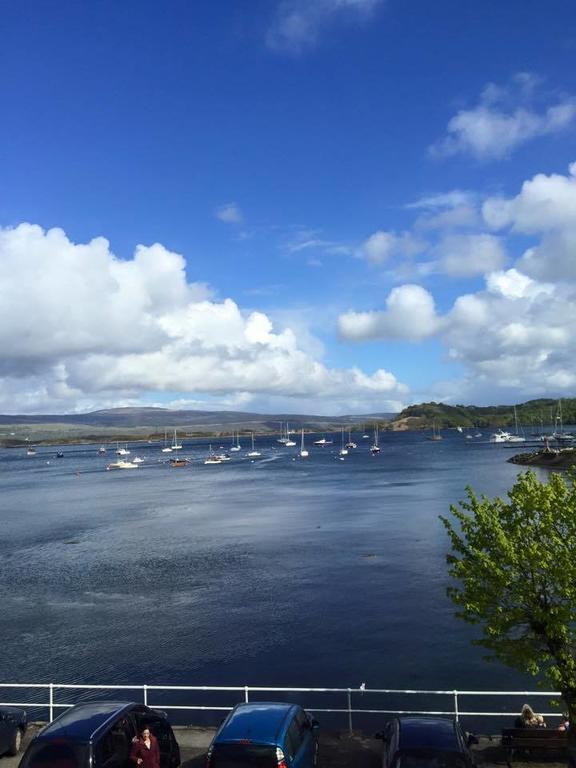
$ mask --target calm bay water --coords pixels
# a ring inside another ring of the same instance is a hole
[[[227,465],[203,466],[207,445],[186,443],[182,454],[197,460],[187,469],[169,469],[157,446],[130,447],[146,461],[137,471],[104,472],[113,452],[97,457],[95,447],[66,447],[64,459],[55,459],[55,449],[39,448],[35,458],[18,449],[0,451],[0,594],[2,609],[0,632],[0,680],[211,685],[222,684],[351,687],[445,688],[534,687],[534,683],[504,668],[482,661],[482,651],[470,645],[474,630],[457,621],[445,593],[447,537],[437,516],[464,496],[467,483],[487,495],[504,494],[519,470],[505,461],[512,451],[453,433],[435,444],[416,434],[383,434],[380,457],[370,457],[367,439],[343,461],[337,457],[338,445],[310,450],[309,460],[294,460],[295,449],[278,448],[273,441],[261,441],[262,459],[252,460],[239,453]]]

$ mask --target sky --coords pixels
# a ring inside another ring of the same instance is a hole
[[[0,413],[67,413],[130,405],[322,414],[391,412],[421,401],[486,405],[576,395],[576,8],[571,0],[251,0],[0,0]]]

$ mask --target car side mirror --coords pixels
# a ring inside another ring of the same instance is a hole
[[[379,731],[374,734],[374,738],[377,739],[379,739],[385,742],[386,741],[387,741],[386,733],[383,731]]]
[[[318,730],[320,726],[320,724],[318,720],[314,719],[312,719],[310,723],[310,726],[313,731]]]
[[[473,734],[468,733],[467,735],[466,742],[469,747],[475,744],[479,744],[479,740],[477,736]]]

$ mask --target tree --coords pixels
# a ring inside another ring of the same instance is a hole
[[[547,482],[540,482],[532,471],[519,475],[506,500],[477,497],[471,487],[467,488],[467,501],[460,502],[460,507],[450,506],[454,520],[441,517],[450,538],[452,551],[447,557],[449,573],[458,584],[448,587],[448,594],[457,607],[457,617],[482,628],[482,637],[474,642],[490,651],[488,658],[543,678],[562,694],[571,722],[571,753],[576,743],[576,473],[566,477],[553,473]]]

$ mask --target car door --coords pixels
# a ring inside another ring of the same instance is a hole
[[[6,719],[4,714],[0,711],[0,755],[2,755],[10,748],[11,744],[11,738],[12,730],[9,723]]]
[[[139,733],[146,725],[158,741],[160,753],[160,762],[161,768],[172,768],[173,765],[178,764],[175,754],[177,751],[177,747],[174,742],[174,738],[171,727],[167,721],[161,717],[150,712],[143,714],[138,713],[136,717]]]
[[[313,729],[312,720],[301,708],[296,713],[295,719],[299,729],[302,740],[301,752],[302,750],[301,764],[307,768],[314,765],[316,753],[316,735]]]
[[[384,731],[384,741],[383,764],[383,768],[393,768],[398,750],[399,739],[398,736],[398,722],[394,720],[386,724]]]
[[[129,759],[132,745],[132,739],[134,735],[134,728],[129,718],[124,716],[118,720],[99,738],[94,747],[95,768],[128,768],[131,764]]]

